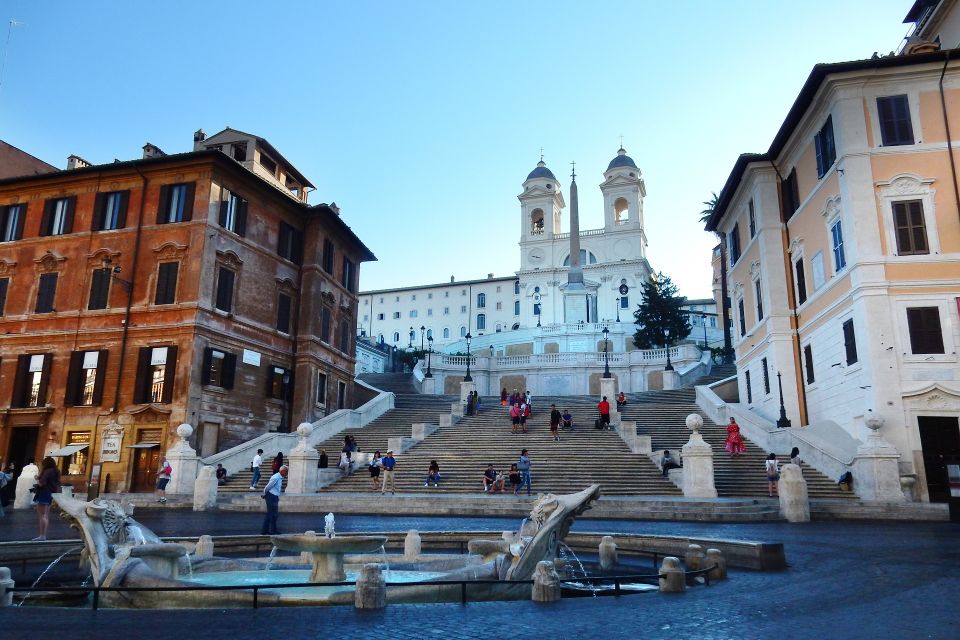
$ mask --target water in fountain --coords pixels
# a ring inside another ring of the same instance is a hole
[[[191,558],[189,552],[184,556],[186,559],[187,571],[188,575],[188,579],[193,579],[192,563]]]
[[[61,560],[68,554],[81,550],[84,547],[74,547],[64,552],[49,564],[31,586],[31,589],[35,588],[46,574]],[[18,605],[21,606],[29,599],[33,592],[28,592]]]
[[[128,539],[132,539],[133,543],[139,545],[144,545],[147,543],[142,531],[139,526],[128,524],[126,526],[128,534]]]
[[[596,597],[598,589],[594,583],[586,581],[588,575],[582,563],[574,551],[567,545],[563,542],[559,542],[558,550],[559,550],[562,558],[569,563],[571,556],[580,572],[580,578],[585,582],[577,582],[573,583],[575,586],[589,588],[592,592],[594,597]],[[577,578],[577,575],[572,571],[572,578]]]
[[[385,545],[381,545],[380,550],[381,555],[383,559],[383,563],[384,567],[383,571],[385,580],[388,581],[390,580],[389,573],[390,575],[390,569],[388,559],[385,550]]]
[[[278,546],[273,546],[269,555],[268,560],[265,567],[268,571],[272,569],[273,565],[273,561],[278,551]]]

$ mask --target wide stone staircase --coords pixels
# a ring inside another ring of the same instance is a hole
[[[420,392],[419,386],[412,373],[366,373],[359,375],[357,379],[383,391],[392,392],[396,394],[412,394]]]

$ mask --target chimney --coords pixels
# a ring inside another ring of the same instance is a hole
[[[494,274],[492,273],[488,273],[487,275],[487,279],[492,279],[494,276]]]
[[[205,140],[206,136],[205,132],[201,128],[196,131],[193,136],[194,144]]]
[[[76,155],[69,155],[67,162],[67,170],[78,169],[91,166],[91,163],[87,161]]]
[[[143,147],[143,159],[153,158],[166,156],[167,154],[158,147],[148,142]]]
[[[452,275],[451,274],[450,281],[451,283],[455,282],[455,277]]]

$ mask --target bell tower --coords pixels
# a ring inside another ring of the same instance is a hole
[[[609,164],[604,174],[605,179],[600,186],[604,199],[604,221],[606,231],[615,231],[619,229],[642,230],[644,225],[643,220],[643,199],[646,195],[643,178],[634,160],[627,155],[625,149],[621,146],[617,154]]]
[[[521,203],[521,243],[544,239],[559,233],[561,212],[565,205],[560,186],[554,175],[546,166],[541,158],[536,167],[527,177],[523,184],[523,192],[518,197]]]

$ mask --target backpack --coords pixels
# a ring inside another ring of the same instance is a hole
[[[168,476],[172,474],[172,466],[171,466],[168,461],[163,468],[163,475],[168,475]]]

